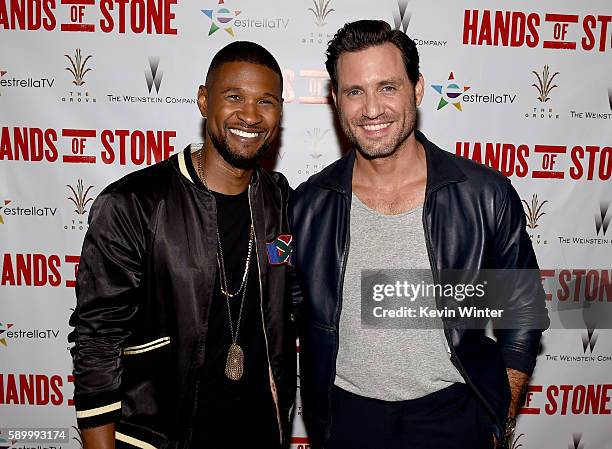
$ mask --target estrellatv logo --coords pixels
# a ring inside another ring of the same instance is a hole
[[[212,22],[208,33],[208,37],[220,29],[225,31],[233,37],[234,37],[234,32],[231,26],[231,24],[237,15],[238,16],[241,12],[240,10],[236,10],[232,11],[225,6],[225,0],[219,0],[218,4],[219,8],[216,12],[211,9],[207,9],[201,10]]]
[[[0,323],[0,344],[6,347],[7,345],[7,341],[5,337],[3,337],[3,335],[6,331],[12,327],[13,327],[13,323],[8,323],[4,324]]]
[[[5,199],[4,202],[4,206],[5,206],[9,205],[12,201],[13,200],[9,200]],[[5,224],[4,219],[4,218],[0,213],[0,224]]]
[[[437,108],[439,110],[451,103],[458,111],[462,111],[460,96],[470,88],[470,86],[461,86],[456,83],[453,72],[451,71],[448,79],[448,83],[446,86],[442,85],[431,85],[432,88],[441,95]]]

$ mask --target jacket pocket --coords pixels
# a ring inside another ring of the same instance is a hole
[[[166,436],[162,434],[145,427],[121,421],[116,425],[115,438],[115,445],[116,449],[132,449],[136,448],[145,449],[164,449],[168,447],[168,440]]]

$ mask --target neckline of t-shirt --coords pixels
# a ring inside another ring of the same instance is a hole
[[[394,219],[406,217],[414,214],[423,210],[423,202],[413,209],[397,214],[384,214],[376,210],[371,208],[364,203],[355,193],[352,193],[352,202],[363,210],[377,217],[381,217],[385,219]]]

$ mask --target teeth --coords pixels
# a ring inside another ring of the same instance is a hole
[[[258,136],[260,134],[258,133],[253,133],[247,132],[237,129],[230,128],[229,131],[234,134],[241,137],[246,138],[254,138]]]
[[[390,125],[390,123],[383,123],[385,124],[368,125],[364,125],[364,128],[369,131],[375,131],[379,130],[384,129]]]

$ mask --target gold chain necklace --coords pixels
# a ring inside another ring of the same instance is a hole
[[[228,350],[225,369],[225,375],[231,380],[237,381],[241,378],[244,372],[244,352],[237,342],[246,294],[248,281],[248,275],[254,242],[254,230],[252,224],[250,227],[250,233],[248,251],[243,275],[241,284],[234,294],[229,291],[221,242],[217,224],[216,228],[217,246],[217,252],[216,257],[220,275],[220,289],[226,300],[232,342]],[[238,295],[242,291],[239,313],[235,328],[232,319],[230,303],[230,299]],[[206,182],[202,168],[202,154],[204,150],[203,147],[198,154],[197,163],[198,176],[199,176],[207,190],[211,191]]]

